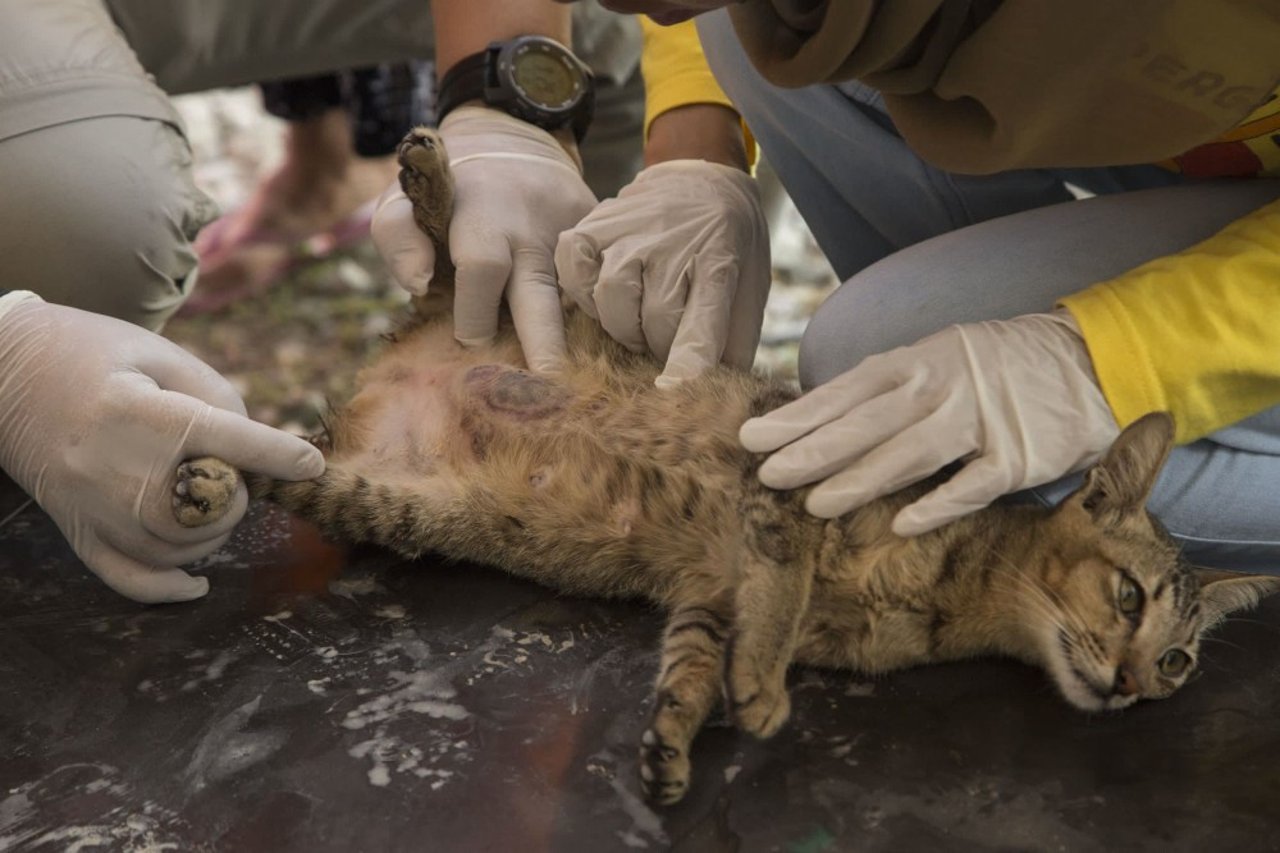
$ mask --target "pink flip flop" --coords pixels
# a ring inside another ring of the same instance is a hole
[[[192,316],[220,311],[238,300],[261,294],[300,267],[352,247],[368,238],[376,201],[370,201],[329,229],[301,240],[264,229],[251,230],[233,237],[230,227],[234,220],[234,215],[224,216],[207,226],[196,239],[195,247],[200,259],[200,273],[195,290],[178,312],[178,316]]]

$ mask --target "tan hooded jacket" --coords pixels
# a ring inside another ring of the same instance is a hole
[[[857,79],[882,92],[892,120],[912,148],[931,163],[950,171],[981,174],[1016,168],[1122,165],[1163,161],[1216,137],[1236,125],[1275,90],[1280,81],[1280,0],[842,0],[745,0],[729,9],[741,42],[765,78],[784,88]]]

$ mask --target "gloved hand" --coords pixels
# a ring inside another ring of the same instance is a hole
[[[816,516],[833,518],[926,477],[953,461],[967,462],[950,480],[898,512],[892,530],[903,537],[920,534],[985,506],[1003,494],[1046,483],[1098,460],[1120,431],[1102,394],[1080,332],[1071,315],[1064,310],[1000,321],[951,326],[913,345],[868,358],[853,369],[767,415],[746,421],[739,433],[745,448],[758,452],[775,451],[760,468],[760,480],[769,487],[787,489],[821,481],[809,494],[805,507]]]
[[[177,465],[187,458],[213,454],[240,468],[284,479],[313,478],[325,470],[322,455],[304,440],[247,419],[241,398],[224,378],[173,343],[143,329],[115,319],[43,302],[33,294],[14,292],[0,298],[0,465],[55,521],[80,559],[118,593],[142,602],[183,601],[205,595],[209,581],[173,568],[210,554],[224,543],[248,506],[243,485],[230,511],[220,520],[201,528],[184,528],[175,520],[171,503]]]
[[[533,125],[487,107],[467,106],[451,111],[439,128],[451,161],[456,190],[448,247],[457,270],[454,309],[455,337],[464,345],[485,344],[496,335],[500,301],[505,294],[528,365],[538,372],[557,370],[565,355],[564,331],[553,257],[557,236],[591,210],[597,201],[584,182],[578,165],[552,135]],[[416,296],[426,292],[433,270],[435,251],[412,219],[412,206],[396,184],[382,196],[372,223],[372,236],[398,283]]]
[[[700,160],[673,160],[648,167],[614,199],[604,201],[574,227],[561,235],[554,254],[561,287],[616,340],[636,352],[650,351],[666,363],[657,383],[661,388],[698,375],[719,361],[747,370],[754,360],[771,279],[768,230],[755,180],[736,168]]]

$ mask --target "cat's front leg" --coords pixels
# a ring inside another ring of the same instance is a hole
[[[688,790],[691,768],[689,752],[692,742],[719,698],[724,649],[732,624],[732,599],[726,592],[713,600],[679,607],[670,616],[664,632],[661,672],[656,684],[653,717],[641,740],[639,760],[642,788],[649,799],[665,806],[679,801]]]
[[[735,600],[735,628],[726,652],[725,689],[728,707],[738,728],[763,739],[774,735],[790,715],[790,702],[785,678],[796,649],[800,623],[808,607],[814,571],[812,554],[806,553],[804,524],[789,520],[776,504],[762,498],[743,501],[744,540],[738,567],[738,582]]]

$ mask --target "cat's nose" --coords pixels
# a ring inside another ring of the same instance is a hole
[[[1122,665],[1117,667],[1112,689],[1113,694],[1126,697],[1134,695],[1139,692],[1139,686],[1136,678],[1133,673],[1128,667]]]

